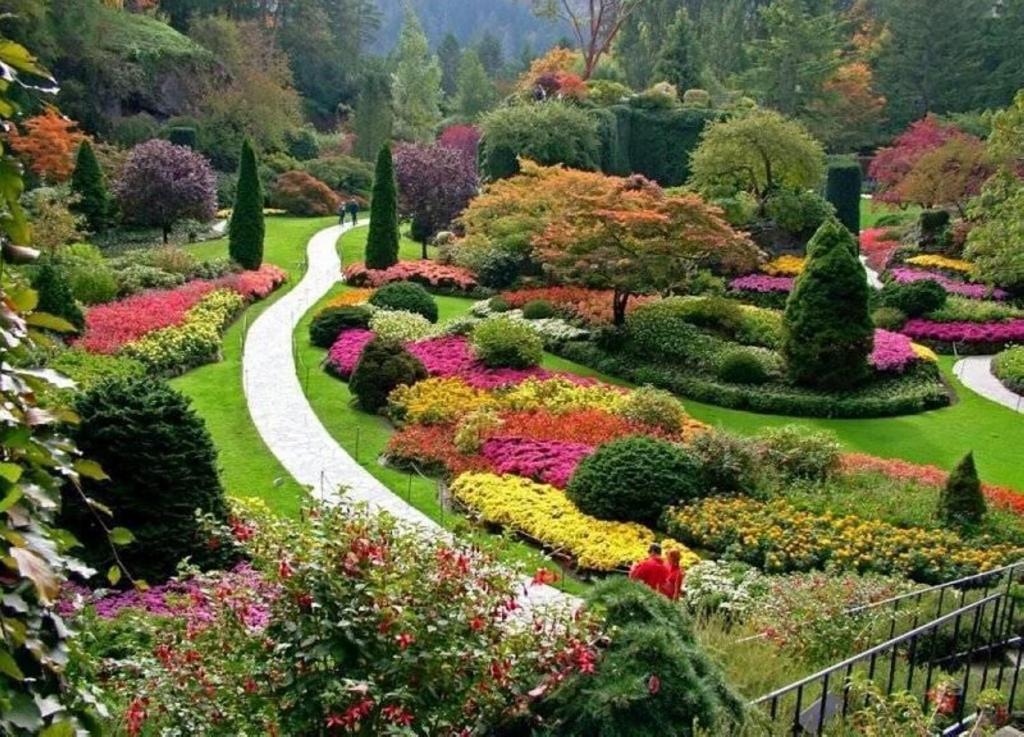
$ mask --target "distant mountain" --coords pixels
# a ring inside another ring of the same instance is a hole
[[[453,33],[462,44],[473,43],[488,31],[501,41],[505,59],[517,58],[527,42],[535,52],[545,51],[567,32],[560,24],[535,17],[527,0],[410,0],[434,48],[448,32]],[[398,40],[406,0],[376,0],[382,16],[382,24],[373,49],[378,52],[387,54]]]

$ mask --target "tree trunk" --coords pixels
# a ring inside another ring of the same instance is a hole
[[[627,304],[630,296],[630,292],[621,292],[616,290],[613,295],[613,324],[617,327],[621,327],[625,322]]]
[[[162,231],[163,243],[164,245],[168,244],[169,240],[169,236],[171,231],[171,226],[166,224],[162,226]]]

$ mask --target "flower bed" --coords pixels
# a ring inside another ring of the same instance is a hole
[[[344,307],[364,304],[368,302],[375,290],[371,289],[355,288],[350,288],[331,298],[325,306],[325,308],[336,307]]]
[[[763,274],[749,274],[744,276],[732,279],[729,283],[729,288],[733,291],[763,293],[783,293],[788,294],[794,286],[795,278],[786,276],[771,276]]]
[[[381,270],[369,269],[362,263],[355,263],[345,268],[343,273],[346,283],[358,287],[378,287],[391,282],[400,281],[413,281],[435,290],[457,293],[470,293],[478,289],[478,283],[474,274],[467,269],[442,264],[429,260],[418,260],[414,261],[401,261],[386,269]]]
[[[547,547],[571,555],[582,570],[609,571],[624,568],[647,555],[647,549],[656,537],[650,529],[637,524],[598,520],[579,511],[559,489],[514,476],[499,476],[487,473],[466,473],[456,479],[450,489],[451,495],[489,523],[509,527],[541,542]],[[682,565],[686,567],[698,561],[699,557],[672,540],[665,540],[664,545],[682,549]]]
[[[973,299],[986,299],[1005,300],[1009,294],[1003,289],[989,287],[985,285],[968,283],[953,279],[940,272],[904,267],[896,267],[887,272],[896,283],[911,283],[919,281],[929,280],[937,282],[949,293]]]
[[[922,354],[914,346],[910,338],[905,335],[884,330],[876,329],[874,335],[874,345],[869,360],[871,364],[876,370],[885,372],[904,373],[913,363],[922,359]]]
[[[609,290],[588,289],[580,287],[559,286],[557,287],[531,288],[505,292],[500,295],[510,307],[519,309],[529,302],[540,300],[549,302],[560,312],[568,317],[575,317],[589,325],[597,326],[613,324],[612,298],[613,292]],[[651,296],[634,296],[627,304],[627,314],[641,305],[658,298]]]
[[[767,274],[772,276],[795,277],[802,273],[805,265],[805,258],[798,256],[786,254],[777,257],[769,262],[763,267],[762,271]]]
[[[325,364],[334,374],[344,379],[350,376],[363,349],[374,338],[374,333],[369,330],[356,328],[343,331],[331,347],[328,352]]]
[[[914,318],[905,323],[901,332],[915,340],[924,341],[941,352],[953,352],[953,345],[959,352],[984,353],[996,353],[1009,343],[1024,342],[1024,319],[1014,319],[1002,322],[980,323],[964,321],[948,322],[938,322],[924,318]]]
[[[974,268],[972,263],[963,260],[951,258],[936,254],[920,254],[906,259],[906,263],[927,268],[936,268],[963,274],[970,274]]]
[[[1018,394],[1024,394],[1024,346],[1015,346],[1003,351],[994,357],[992,364],[993,373],[1007,389]]]
[[[683,542],[749,563],[769,572],[787,572],[817,569],[833,566],[846,570],[903,575],[924,583],[937,583],[995,568],[1021,558],[1024,550],[1015,546],[977,541],[977,547],[971,547],[952,532],[897,527],[877,521],[798,511],[793,505],[781,500],[765,503],[745,498],[727,499],[716,498],[669,510],[665,516],[668,532]]]
[[[893,238],[887,228],[869,228],[862,230],[859,237],[860,249],[861,254],[865,256],[869,266],[878,273],[885,269],[895,252],[901,245],[898,239]]]
[[[481,455],[492,464],[495,472],[499,474],[511,474],[532,479],[564,490],[581,460],[592,453],[594,448],[590,445],[549,440],[536,440],[511,437],[501,437],[486,440],[481,449]]]

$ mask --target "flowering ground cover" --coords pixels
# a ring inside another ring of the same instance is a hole
[[[762,274],[749,274],[730,280],[729,285],[730,289],[741,292],[768,293],[789,293],[792,289],[796,278],[788,276],[773,276]]]
[[[391,282],[400,281],[411,281],[420,283],[427,287],[444,291],[467,293],[474,291],[478,286],[475,275],[467,269],[459,267],[441,264],[431,260],[419,260],[415,261],[401,261],[386,269],[381,270],[369,269],[362,263],[357,262],[346,267],[343,273],[346,282],[357,287],[378,287]]]
[[[761,271],[772,276],[785,276],[794,277],[798,275],[803,271],[805,263],[805,258],[796,255],[786,254],[777,257],[765,264]]]
[[[1002,322],[981,323],[965,321],[939,322],[925,318],[913,318],[904,325],[900,332],[916,340],[934,341],[945,344],[975,344],[986,346],[1024,341],[1024,319],[1014,319]]]
[[[874,368],[879,371],[901,373],[916,361],[922,360],[922,355],[928,355],[920,347],[916,349],[910,338],[903,334],[884,330],[876,329],[874,335],[874,346],[869,361]],[[933,355],[931,360],[935,360]]]
[[[904,267],[894,267],[887,272],[896,283],[910,283],[918,281],[930,280],[939,283],[949,293],[973,299],[987,299],[1004,300],[1009,294],[1004,290],[980,284],[969,283],[954,279],[938,271]]]
[[[906,262],[913,265],[928,268],[934,268],[941,269],[965,275],[971,273],[974,268],[970,262],[960,259],[951,258],[937,254],[920,254],[908,258]]]
[[[870,267],[877,272],[883,271],[888,265],[894,253],[901,245],[900,241],[892,236],[888,228],[866,228],[861,230],[859,240],[861,254],[865,256]]]

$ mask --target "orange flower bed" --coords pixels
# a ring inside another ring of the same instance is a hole
[[[326,305],[328,307],[342,307],[358,305],[366,303],[374,293],[374,289],[353,288],[345,291],[332,298]]]
[[[843,454],[842,465],[844,472],[873,471],[881,473],[892,478],[908,480],[931,486],[943,486],[946,482],[949,474],[936,466],[915,464],[899,459],[888,459],[857,453]],[[982,483],[982,490],[987,499],[996,506],[1019,515],[1024,515],[1024,496],[1007,487]]]
[[[506,292],[501,295],[512,308],[517,309],[534,300],[546,300],[560,310],[593,325],[611,323],[613,319],[612,298],[613,290],[598,290],[567,286],[532,288]],[[653,296],[635,296],[630,299],[627,306],[627,313],[648,302],[659,299]]]

